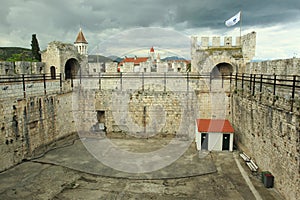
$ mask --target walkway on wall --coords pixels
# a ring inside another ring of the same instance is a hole
[[[222,90],[223,92],[238,93],[256,98],[260,101],[264,98],[262,94],[269,95],[268,100],[272,101],[272,104],[276,106],[276,101],[281,103],[277,106],[284,105],[284,109],[293,112],[295,108],[295,99],[300,99],[300,76],[292,75],[280,75],[248,74],[233,74],[216,76],[212,74],[180,73],[100,73],[97,75],[84,75],[65,80],[62,79],[62,74],[54,74],[31,75],[7,76],[0,76],[0,99],[11,98],[26,98],[32,96],[69,92],[76,88],[81,87],[90,89],[109,90],[118,90],[137,89],[144,90],[146,84],[160,84],[165,92],[169,88],[174,88],[181,91],[190,92],[201,89],[197,83],[201,81],[205,83],[204,87],[209,87],[209,91]]]

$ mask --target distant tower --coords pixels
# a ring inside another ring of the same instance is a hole
[[[84,36],[81,27],[80,30],[78,34],[75,43],[74,41],[74,45],[77,47],[78,53],[80,53],[82,55],[87,55],[88,46],[88,42],[86,40]]]
[[[150,52],[150,58],[153,62],[155,59],[155,52],[153,47],[151,47]]]

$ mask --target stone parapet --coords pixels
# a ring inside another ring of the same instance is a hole
[[[298,185],[299,187],[299,153],[300,149],[299,138],[299,123],[300,119],[299,114],[293,113],[280,109],[276,106],[271,106],[266,103],[242,97],[238,94],[234,94],[232,101],[233,114],[231,119],[235,129],[236,134],[235,141],[241,144],[242,150],[247,152],[255,161],[259,167],[259,171],[269,171],[275,176],[274,187],[287,199],[296,199],[299,194]]]

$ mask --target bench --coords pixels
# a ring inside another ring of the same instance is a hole
[[[240,154],[240,156],[246,163],[249,168],[252,172],[256,172],[258,171],[258,167],[255,163],[248,155],[243,152],[243,153]]]
[[[257,172],[258,168],[258,166],[253,162],[255,161],[251,160],[247,162],[246,163],[248,167],[249,167],[252,172]]]
[[[250,157],[243,152],[243,153],[240,154],[240,158],[241,156],[243,160],[247,162],[250,161]]]

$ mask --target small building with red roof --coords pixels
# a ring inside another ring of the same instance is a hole
[[[160,58],[160,54],[155,52],[155,50],[153,46],[152,46],[148,52],[148,56],[146,57],[136,57],[138,56],[130,57],[125,57],[118,65],[118,72],[161,72],[159,73],[168,72],[185,72],[187,69],[187,67],[190,63],[190,61],[182,59],[178,59],[177,57],[169,57],[162,59]]]
[[[230,124],[229,120],[225,119],[197,119],[196,122],[196,142],[197,150],[218,151],[233,151],[233,146],[234,130],[231,124]]]
[[[134,66],[140,66],[141,63],[147,62],[148,58],[149,57],[125,57],[120,63],[120,65],[122,65],[126,63],[133,63]]]

